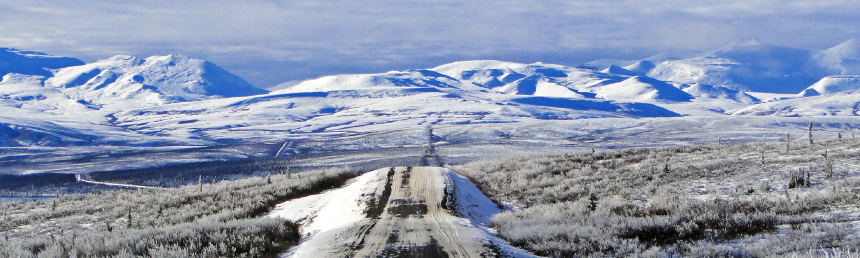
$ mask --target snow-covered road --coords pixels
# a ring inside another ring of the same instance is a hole
[[[162,189],[159,187],[146,186],[138,185],[116,183],[102,182],[89,180],[87,175],[82,176],[82,174],[75,174],[76,180],[78,182],[93,184],[100,185],[131,188],[146,189]],[[87,176],[86,178],[83,176]]]
[[[398,167],[377,170],[365,174],[346,187],[318,195],[291,201],[278,206],[272,215],[298,221],[302,226],[303,239],[300,245],[291,250],[282,257],[489,257],[532,257],[528,253],[511,247],[495,237],[488,228],[490,215],[499,212],[497,206],[484,196],[467,180],[444,168],[432,167]]]
[[[349,240],[354,253],[353,257],[399,256],[413,257],[424,255],[428,257],[481,257],[480,251],[485,248],[478,241],[460,236],[458,230],[460,218],[453,216],[445,209],[450,202],[446,191],[444,174],[438,172],[439,168],[417,167],[393,169],[388,172],[388,184],[378,205],[374,210],[378,210],[381,214],[368,214],[370,218],[366,228]]]

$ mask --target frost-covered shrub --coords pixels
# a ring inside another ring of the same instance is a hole
[[[68,196],[52,201],[0,202],[0,231],[5,237],[0,238],[0,257],[260,257],[269,256],[290,246],[298,240],[298,231],[294,223],[280,220],[256,218],[267,213],[277,204],[287,200],[313,194],[342,185],[357,174],[345,169],[328,169],[290,175],[284,174],[273,175],[267,178],[258,177],[210,184],[185,186],[177,188],[107,191],[102,193]]]
[[[629,149],[592,153],[529,157],[496,161],[481,161],[453,167],[455,171],[469,178],[494,201],[510,206],[515,210],[495,215],[492,221],[500,236],[516,246],[550,257],[627,257],[631,256],[658,257],[688,256],[695,257],[757,257],[780,256],[821,248],[860,247],[860,239],[839,237],[845,235],[831,226],[798,227],[812,223],[841,223],[842,219],[814,214],[826,214],[836,207],[843,209],[860,206],[860,179],[847,169],[859,167],[860,143],[848,141],[832,141],[801,146],[786,154],[779,144],[755,144],[708,146],[684,146],[659,149]],[[789,245],[782,245],[787,236],[775,234],[777,228],[790,226],[791,235],[807,235],[808,239]],[[751,236],[766,236],[774,241],[746,246],[732,242],[755,238]],[[804,182],[792,184],[788,178],[802,169]],[[829,164],[821,165],[821,156],[826,150]],[[591,205],[592,194],[599,198],[599,205]],[[762,191],[748,190],[760,183]],[[794,185],[803,187],[786,191]]]
[[[227,222],[219,222],[185,223],[167,227],[143,229],[133,229],[110,233],[96,232],[76,232],[56,237],[38,237],[27,239],[0,240],[0,257],[261,257],[274,255],[295,244],[299,239],[298,227],[291,222],[277,219],[247,219]]]

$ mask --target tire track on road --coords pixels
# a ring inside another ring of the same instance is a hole
[[[459,218],[449,214],[442,203],[447,201],[447,186],[445,175],[440,168],[428,167],[398,167],[389,170],[385,188],[376,205],[368,210],[366,226],[357,235],[346,256],[353,257],[478,257],[484,247],[469,239],[461,239],[456,229]]]

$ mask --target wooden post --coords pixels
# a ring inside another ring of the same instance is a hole
[[[812,131],[813,125],[815,123],[811,122],[810,121],[809,128],[809,132],[808,136],[809,138],[809,144],[812,145],[813,143]]]

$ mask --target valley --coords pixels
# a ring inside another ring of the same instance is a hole
[[[177,55],[139,57],[119,55],[91,63],[35,52],[0,48],[0,61],[15,65],[0,68],[0,190],[2,213],[0,256],[112,257],[205,256],[256,257],[707,257],[719,256],[758,257],[834,255],[858,246],[857,162],[860,121],[860,42],[851,39],[831,48],[818,50],[767,45],[747,40],[683,58],[660,55],[638,60],[598,60],[575,67],[552,64],[480,60],[452,62],[429,68],[379,73],[330,75],[286,84],[265,91],[208,61]]]

